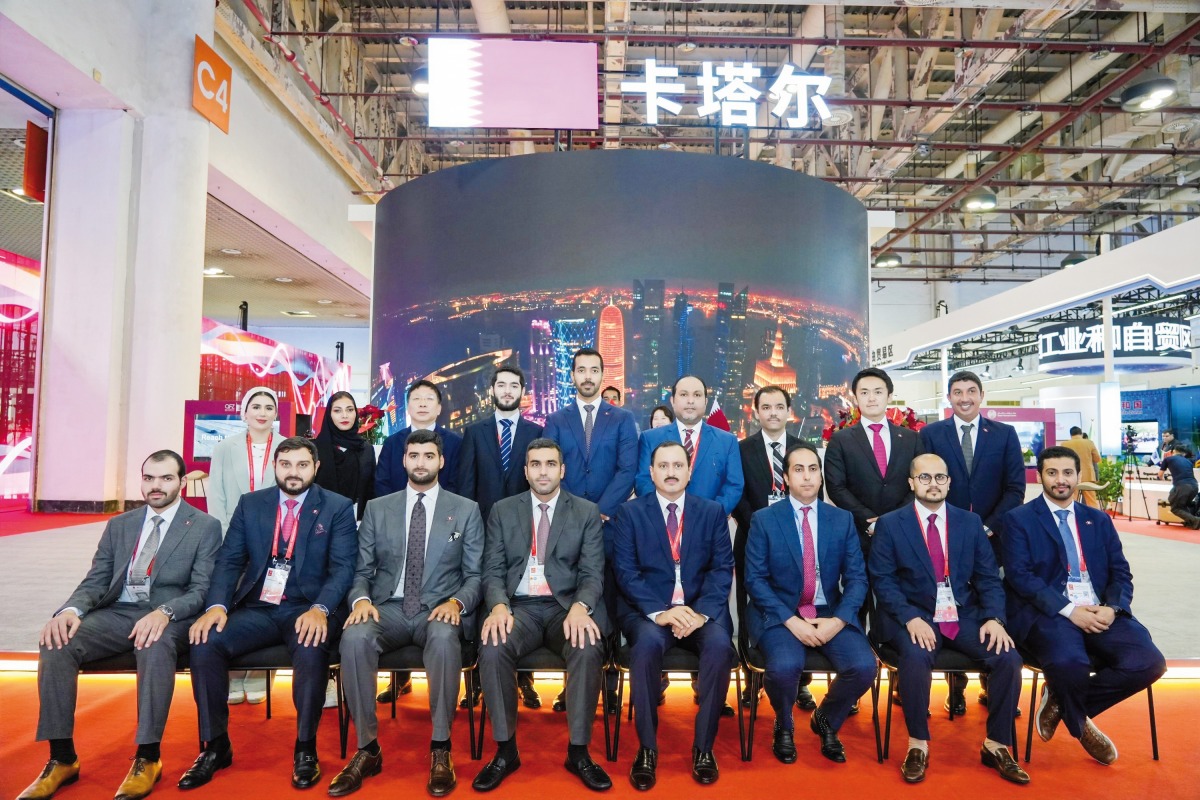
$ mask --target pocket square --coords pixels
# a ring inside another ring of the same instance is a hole
[[[461,538],[461,532],[455,530],[450,536],[447,541],[449,542],[453,542]]]
[[[317,523],[314,530],[314,535],[319,536],[326,534],[326,530],[322,523]]]

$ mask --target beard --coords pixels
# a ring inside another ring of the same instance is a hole
[[[286,494],[293,497],[299,496],[309,489],[315,480],[315,473],[314,476],[306,481],[304,479],[294,476],[281,480],[277,478],[277,487]],[[293,489],[286,484],[290,480],[293,484],[298,480],[301,487]]]
[[[517,398],[510,403],[505,403],[497,397],[493,397],[493,400],[496,410],[504,412],[509,412],[519,409],[521,397]]]

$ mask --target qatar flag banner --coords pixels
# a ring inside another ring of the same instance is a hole
[[[436,38],[429,41],[429,127],[474,128],[596,129],[598,125],[597,82],[598,78],[596,45],[588,43],[529,42],[502,40],[472,40]]]

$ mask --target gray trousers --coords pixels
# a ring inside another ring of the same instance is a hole
[[[129,636],[136,622],[152,610],[149,604],[120,603],[86,613],[70,642],[61,649],[42,645],[39,653],[38,676],[40,711],[36,737],[37,741],[72,738],[78,690],[79,666],[85,662],[133,651],[135,655],[137,671],[137,701],[138,720],[136,744],[157,743],[162,739],[173,695],[178,651],[187,647],[187,632],[192,620],[170,622],[159,640],[141,650],[135,650],[133,641]]]
[[[570,744],[586,745],[590,743],[601,684],[604,651],[602,639],[593,644],[586,640],[583,648],[572,647],[565,637],[563,626],[567,613],[553,597],[513,601],[514,623],[505,643],[480,643],[479,670],[485,700],[492,709],[493,737],[496,741],[506,741],[515,735],[517,723],[517,690],[515,669],[518,659],[542,647],[561,654],[566,663],[566,709]]]
[[[351,626],[343,632],[340,644],[342,677],[350,713],[355,725],[359,749],[377,739],[378,729],[376,702],[378,664],[381,653],[412,645],[423,647],[423,661],[429,684],[429,701],[433,727],[432,740],[450,740],[451,726],[457,706],[462,662],[462,628],[438,621],[427,621],[428,611],[424,610],[412,617],[404,616],[400,599],[390,599],[377,607],[380,618]]]

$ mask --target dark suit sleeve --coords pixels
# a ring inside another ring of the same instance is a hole
[[[793,615],[794,611],[781,602],[771,586],[769,575],[770,553],[770,539],[766,519],[767,509],[762,509],[751,517],[746,545],[746,554],[744,564],[744,581],[747,594],[764,618],[764,629],[782,624]]]
[[[648,440],[650,431],[643,431],[638,438],[638,463],[635,481],[636,495],[640,497],[654,492],[654,488],[650,473],[651,454],[653,446]]]
[[[194,523],[199,540],[193,559],[189,583],[184,592],[176,598],[165,601],[173,610],[177,620],[185,620],[198,615],[202,608],[205,596],[210,586],[216,555],[221,545],[221,532],[219,520],[207,515],[197,515],[198,519]]]
[[[490,512],[486,527],[481,579],[483,599],[483,613],[488,614],[495,605],[508,605],[510,600],[507,589],[507,577],[508,567],[504,540],[503,505],[494,505]]]
[[[1005,580],[1018,597],[1037,608],[1040,612],[1048,616],[1054,616],[1067,605],[1067,601],[1062,592],[1050,586],[1038,575],[1032,560],[1030,545],[1031,532],[1027,526],[1040,524],[1032,513],[1024,512],[1024,506],[1007,514],[1005,521],[1005,533],[1001,539],[1002,557],[1005,573]]]
[[[401,480],[401,476],[394,475],[394,461],[398,445],[394,434],[386,439],[381,450],[375,472],[375,497],[382,497],[392,493],[403,487],[395,484]]]
[[[93,610],[109,589],[114,575],[116,557],[113,539],[114,520],[110,520],[106,525],[101,537],[89,571],[67,601],[55,613],[65,608],[72,607],[78,610],[82,616]]]
[[[668,610],[669,606],[655,595],[643,577],[639,568],[635,541],[636,523],[628,503],[618,508],[617,513],[612,522],[614,534],[614,570],[619,590],[637,611],[646,616],[653,613]]]
[[[896,576],[897,568],[897,544],[900,532],[898,521],[888,515],[883,515],[877,522],[868,560],[868,567],[875,596],[881,609],[893,616],[903,626],[913,619],[919,617],[924,619],[929,616],[909,602]]]
[[[603,581],[605,569],[604,539],[602,522],[598,513],[586,514],[583,525],[581,550],[579,555],[575,602],[582,602],[592,609],[598,608],[603,601]]]
[[[840,508],[852,513],[860,529],[865,530],[869,519],[877,515],[874,511],[858,500],[850,486],[845,448],[845,437],[835,434],[830,440],[825,459],[825,481],[830,499]]]
[[[844,526],[837,534],[842,540],[841,588],[842,592],[839,604],[833,611],[834,615],[852,627],[857,627],[859,614],[868,594],[868,583],[866,566],[857,532],[850,517],[839,516],[846,521]]]
[[[339,504],[332,517],[328,534],[331,538],[328,547],[326,579],[314,603],[324,606],[332,612],[346,600],[354,579],[358,549],[357,527],[352,503],[347,502],[343,505]]]
[[[751,519],[754,512],[749,499],[749,490],[746,478],[748,470],[746,451],[740,444],[738,450],[738,456],[741,463],[743,475],[743,491],[733,511],[733,516],[737,525],[738,535],[746,538],[751,523]]]
[[[732,514],[742,497],[744,489],[744,478],[737,438],[731,436],[727,439],[723,437],[719,437],[727,442],[724,463],[725,473],[721,492],[718,499],[726,515]]]
[[[444,480],[440,481],[443,488],[455,494],[460,494],[458,487],[458,460],[462,447],[463,441],[461,436],[451,431],[443,431],[444,467]]]
[[[464,613],[472,613],[479,605],[482,599],[482,573],[485,542],[485,531],[479,507],[474,501],[468,501],[470,509],[466,516],[463,532],[462,566],[463,584],[453,596],[464,606]]]
[[[457,482],[459,489],[457,493],[470,499],[478,501],[477,492],[476,467],[476,460],[477,440],[476,431],[472,426],[464,430],[463,441],[458,453]]]
[[[970,514],[969,530],[972,534],[972,542],[974,554],[974,569],[972,577],[972,584],[980,601],[984,619],[999,618],[1002,622],[1006,620],[1005,605],[1005,593],[993,549],[976,514]]]
[[[227,612],[231,611],[236,588],[248,561],[248,552],[246,540],[246,508],[248,495],[243,495],[236,505],[222,544],[217,554],[211,582],[205,604],[205,609],[217,605],[223,606]]]
[[[1001,466],[1001,479],[1003,483],[1003,493],[998,503],[984,523],[995,535],[1003,535],[1005,519],[1008,512],[1024,504],[1026,482],[1024,460],[1019,439],[1014,428],[1009,427],[1006,433]]]
[[[709,559],[704,570],[702,583],[692,608],[712,620],[721,618],[727,611],[733,580],[734,561],[726,517],[721,514],[713,514],[709,537]]]
[[[1099,525],[1094,526],[1102,529],[1108,558],[1108,577],[1103,593],[1103,604],[1131,613],[1133,590],[1131,569],[1123,553],[1123,549],[1118,535],[1110,519],[1105,515],[1097,515]]]
[[[638,436],[632,414],[625,413],[619,414],[620,422],[617,429],[616,471],[612,479],[597,502],[604,516],[612,517],[619,505],[629,499],[638,470]]]

